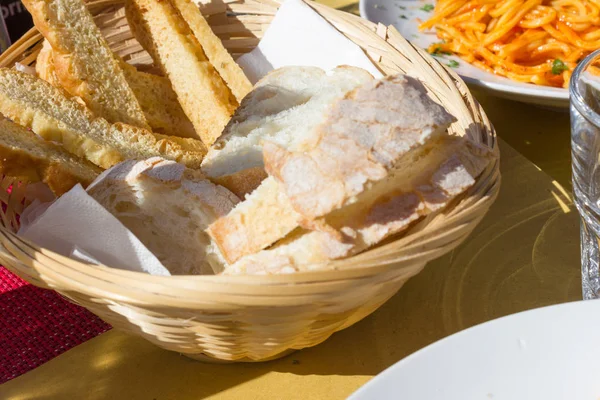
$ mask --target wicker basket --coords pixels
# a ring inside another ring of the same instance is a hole
[[[448,252],[461,243],[483,217],[497,196],[500,180],[498,161],[494,162],[480,176],[475,186],[445,212],[422,221],[403,236],[352,258],[331,263],[329,270],[277,276],[227,276],[161,277],[86,264],[63,257],[29,243],[14,233],[23,204],[24,186],[5,177],[1,182],[0,198],[6,205],[0,229],[0,261],[9,269],[35,285],[55,290],[72,301],[85,307],[118,329],[141,336],[161,347],[199,359],[217,361],[262,361],[279,357],[293,350],[318,345],[335,332],[348,327],[372,313],[398,291],[407,280],[421,271],[427,262]],[[314,3],[307,3],[341,32],[361,47],[384,73],[407,73],[423,81],[434,98],[459,120],[450,127],[453,134],[470,136],[474,140],[497,150],[495,133],[489,121],[462,81],[454,74],[420,50],[412,47],[394,28],[373,24],[358,17]],[[234,57],[251,50],[257,43],[280,5],[272,0],[226,1],[202,5],[202,11]],[[130,33],[120,1],[105,0],[87,3],[114,51],[140,68],[152,68],[151,60]],[[16,62],[33,66],[42,38],[36,30],[31,30],[0,57],[0,66],[11,66]]]

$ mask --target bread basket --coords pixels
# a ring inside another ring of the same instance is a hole
[[[197,359],[215,361],[263,361],[283,356],[291,351],[317,345],[337,331],[348,327],[372,313],[398,291],[407,280],[421,271],[427,262],[450,251],[464,240],[483,217],[497,196],[500,184],[499,163],[495,160],[482,174],[475,185],[444,212],[421,221],[404,234],[380,246],[350,258],[333,262],[325,270],[274,276],[188,276],[162,277],[86,264],[58,255],[24,240],[14,233],[18,226],[18,215],[22,212],[25,186],[5,177],[1,180],[0,200],[4,203],[0,231],[0,260],[7,268],[35,285],[52,289],[94,313],[117,329],[143,337],[159,346]],[[481,108],[455,73],[406,41],[394,28],[374,24],[355,16],[307,1],[310,6],[337,29],[362,48],[384,73],[407,73],[423,81],[433,98],[459,119],[450,127],[453,134],[468,135],[474,140],[498,151],[494,129]],[[278,9],[279,3],[273,0],[224,1],[201,5],[203,13],[234,57],[251,50],[256,45]],[[102,0],[87,3],[113,50],[131,63],[151,68],[151,60],[131,35],[120,0]],[[0,66],[33,65],[41,43],[41,35],[33,28],[0,57]]]

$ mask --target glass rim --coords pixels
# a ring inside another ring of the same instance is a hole
[[[600,127],[600,115],[587,104],[584,99],[581,92],[581,84],[580,75],[595,59],[600,58],[600,49],[593,52],[583,59],[575,68],[570,79],[569,90],[571,104],[587,119],[595,125]]]

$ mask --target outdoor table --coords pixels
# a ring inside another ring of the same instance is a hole
[[[568,112],[545,109],[493,97],[478,89],[472,88],[496,128],[500,141],[502,184],[499,197],[488,214],[466,241],[454,251],[430,263],[381,308],[357,324],[336,334],[318,346],[296,352],[281,359],[265,363],[221,364],[202,363],[159,348],[138,337],[111,330],[71,349],[42,365],[0,386],[0,399],[9,400],[31,399],[195,399],[204,398],[237,399],[338,399],[346,397],[391,365],[412,353],[442,338],[477,324],[521,311],[582,298],[579,253],[579,221],[570,193],[570,133]],[[348,1],[324,0],[328,5],[356,12],[356,4]]]

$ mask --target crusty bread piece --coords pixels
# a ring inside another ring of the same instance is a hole
[[[442,134],[455,119],[442,107],[429,98],[423,85],[416,79],[402,75],[394,75],[368,83],[349,93],[331,108],[324,123],[318,127],[313,141],[307,143],[301,148],[290,151],[275,143],[269,142],[263,146],[263,155],[267,172],[278,180],[297,212],[309,219],[315,219],[354,201],[355,196],[368,189],[371,184],[386,177],[389,171],[397,168],[397,164],[405,154]]]
[[[21,181],[29,183],[45,182],[58,197],[79,183],[86,187],[103,171],[94,165],[67,152],[59,146],[44,140],[25,128],[2,117],[0,121],[0,174],[17,178]]]
[[[141,161],[126,161],[105,172],[88,188],[87,192],[126,226],[163,264],[173,274],[180,275],[220,273],[224,265],[211,253],[210,239],[204,230],[214,220],[230,211],[239,199],[226,189],[210,182],[201,172],[187,169],[181,164],[156,157]]]
[[[53,49],[53,58],[56,74],[63,88],[72,95],[82,98],[93,112],[111,122],[122,122],[149,129],[146,119],[134,94],[127,82],[118,60],[116,59],[82,0],[23,0],[24,4],[33,17],[34,24],[48,41]]]
[[[375,81],[370,81],[350,92],[331,106],[322,123],[304,135],[304,139],[289,150],[265,138],[263,152],[266,169],[270,176],[243,202],[238,205],[230,214],[211,225],[208,231],[229,264],[243,256],[254,253],[274,243],[301,225],[313,229],[327,229],[321,225],[317,227],[315,220],[356,200],[356,196],[369,188],[372,184],[385,178],[403,156],[445,132],[454,118],[427,96],[424,86],[415,79],[398,75]],[[275,212],[275,219],[263,217]],[[283,193],[289,201],[281,201]]]
[[[331,103],[359,85],[374,79],[369,73],[362,69],[354,67],[338,67],[328,74],[320,68],[312,67],[284,67],[270,73],[257,83],[254,90],[247,95],[224,130],[222,135],[210,149],[202,164],[203,172],[212,179],[218,179],[231,190],[237,193],[248,193],[255,189],[267,175],[259,171],[264,167],[261,141],[268,139],[288,149],[293,149],[305,140],[311,133],[314,127],[322,121],[325,113]],[[243,186],[237,186],[241,182]]]
[[[245,257],[225,269],[224,274],[277,274],[326,268],[329,261],[350,256],[377,244],[389,236],[403,232],[419,219],[436,212],[441,212],[453,200],[470,188],[494,156],[492,152],[461,137],[440,136],[407,155],[388,176],[357,196],[355,202],[341,208],[326,216],[322,222],[331,229],[311,231],[299,228],[271,248]]]
[[[139,102],[149,124],[154,132],[177,137],[200,139],[191,122],[186,115],[178,101],[177,96],[173,90],[170,82],[167,78],[153,74],[139,71],[133,66],[123,61],[122,64],[126,80],[130,86]]]
[[[53,60],[52,49],[48,41],[44,40],[40,51],[36,59],[36,63],[35,67],[38,77],[48,82],[54,86],[59,87],[61,86],[56,73]]]
[[[205,149],[204,145],[198,140],[164,136],[150,132],[140,128],[120,123],[111,124],[101,118],[95,118],[88,109],[74,100],[66,98],[59,89],[34,76],[9,69],[0,69],[0,112],[21,125],[30,128],[44,139],[60,143],[70,152],[87,159],[103,168],[108,168],[126,159],[141,159],[158,156],[180,162],[191,168],[199,168]]]
[[[239,103],[252,89],[252,85],[242,70],[224,47],[221,41],[213,32],[205,18],[203,17],[197,4],[190,0],[173,0],[173,4],[187,23],[200,44],[208,59],[218,72],[225,82]]]
[[[152,56],[156,64],[161,66],[165,74],[169,79],[183,109],[203,142],[209,147],[221,133],[238,104],[231,91],[206,56],[200,44],[187,23],[174,4],[172,0],[126,0],[125,5],[127,17],[132,30],[140,43]]]
[[[274,178],[270,177],[263,181],[261,185],[251,193],[227,215],[219,219],[209,226],[207,230],[225,261],[229,264],[233,263],[246,255],[260,251],[283,237],[300,225],[302,217],[295,212],[291,203]]]

